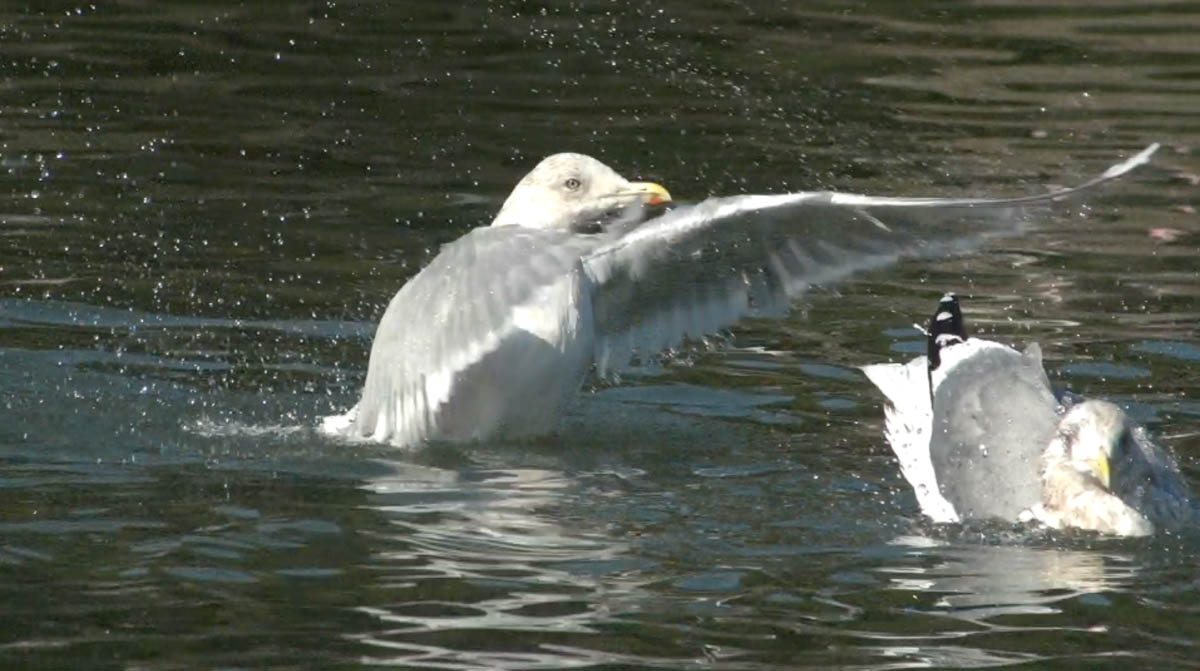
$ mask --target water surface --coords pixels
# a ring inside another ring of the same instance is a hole
[[[32,668],[299,668],[374,665],[450,668],[903,668],[919,666],[1195,667],[1200,636],[1196,535],[1123,540],[992,527],[928,526],[881,436],[881,399],[854,367],[920,351],[915,330],[944,290],[960,292],[977,332],[1015,344],[1041,341],[1054,383],[1119,400],[1176,452],[1193,483],[1200,483],[1200,223],[1195,212],[1200,161],[1200,4],[1182,2],[1036,5],[987,1],[912,8],[906,3],[618,3],[113,2],[0,8],[0,162],[9,195],[0,212],[0,666]],[[744,324],[724,347],[686,352],[671,362],[586,390],[558,436],[534,443],[417,450],[331,444],[311,430],[316,417],[351,405],[364,376],[372,329],[390,296],[446,242],[489,220],[512,185],[541,155],[568,149],[597,155],[628,176],[662,181],[679,198],[817,188],[906,195],[1017,194],[1077,181],[1155,140],[1166,145],[1151,167],[1108,189],[1081,211],[1039,221],[1028,233],[952,259],[913,261],[807,294],[789,319]]]

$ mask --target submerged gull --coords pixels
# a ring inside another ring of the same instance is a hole
[[[903,255],[930,255],[964,248],[987,236],[1015,232],[1031,211],[1120,176],[1149,160],[1156,144],[1076,188],[1014,199],[887,198],[828,192],[724,197],[676,208],[651,219],[648,207],[671,199],[658,184],[629,182],[598,160],[581,154],[557,154],[544,159],[516,185],[490,226],[478,228],[443,246],[437,256],[394,295],[375,335],[361,401],[346,414],[325,418],[321,428],[330,435],[410,446],[429,440],[461,441],[548,434],[593,365],[600,377],[629,365],[635,353],[651,356],[688,338],[701,338],[751,315],[782,315],[792,299],[812,284],[834,282],[856,271],[888,265]]]
[[[905,364],[880,364],[863,367],[867,377],[887,396],[886,435],[923,512],[935,522],[954,522],[968,518],[996,518],[1012,521],[1036,519],[1051,527],[1073,527],[1126,536],[1148,535],[1158,528],[1177,528],[1190,522],[1194,513],[1189,489],[1174,462],[1115,403],[1055,397],[1043,369],[1040,348],[1034,343],[1022,353],[999,343],[966,336],[957,299],[949,294],[939,303],[928,332],[928,354]]]

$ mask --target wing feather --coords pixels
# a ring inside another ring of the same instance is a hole
[[[865,366],[861,369],[868,378],[887,398],[885,409],[885,436],[899,462],[902,474],[912,487],[922,512],[937,523],[951,523],[960,521],[959,515],[952,504],[941,493],[930,455],[930,436],[932,428],[932,414],[927,373],[927,357],[921,356],[906,364],[876,364]]]
[[[968,248],[991,236],[1015,232],[1034,212],[1123,175],[1147,162],[1159,145],[1153,145],[1077,187],[1039,195],[1004,199],[952,198],[892,198],[830,192],[814,192],[717,198],[674,210],[631,231],[584,257],[583,264],[595,287],[593,302],[596,323],[595,356],[600,374],[627,366],[631,352],[653,353],[682,341],[724,328],[747,316],[775,316],[787,309],[790,300],[814,284],[834,283],[856,272],[885,266],[904,256],[936,255]]]
[[[537,308],[545,290],[567,280],[576,269],[581,257],[603,242],[603,238],[512,226],[479,228],[444,246],[438,255],[394,296],[378,325],[361,402],[342,419],[325,422],[330,431],[401,445],[412,445],[448,429],[438,411],[456,392],[456,379],[506,343],[524,325],[519,323],[523,307]]]

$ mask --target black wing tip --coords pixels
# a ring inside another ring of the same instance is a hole
[[[940,300],[931,320],[927,334],[927,355],[931,372],[940,365],[940,352],[943,348],[966,341],[967,336],[960,306],[957,296],[952,293],[946,293]]]

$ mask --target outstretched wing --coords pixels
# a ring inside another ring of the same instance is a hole
[[[986,236],[1015,232],[1031,212],[1119,177],[1147,162],[1159,145],[1154,145],[1077,187],[1040,195],[1006,199],[889,198],[829,192],[803,192],[794,194],[714,198],[693,206],[678,208],[600,248],[584,258],[584,268],[595,284],[596,362],[600,373],[627,365],[634,351],[652,353],[677,344],[685,337],[698,337],[728,326],[745,316],[785,313],[791,299],[811,285],[835,282],[855,272],[891,264],[903,255],[931,255],[967,248]]]
[[[927,357],[920,356],[906,364],[875,364],[862,367],[862,371],[887,399],[885,407],[885,436],[899,462],[902,474],[912,487],[922,512],[937,523],[951,523],[961,521],[954,507],[941,493],[930,456],[930,436],[932,420]]]
[[[408,446],[452,427],[439,426],[438,408],[463,391],[455,388],[462,375],[524,333],[535,333],[554,326],[546,321],[569,318],[571,305],[546,305],[548,299],[569,299],[560,289],[571,280],[581,257],[603,242],[599,237],[512,226],[479,228],[444,246],[438,255],[394,296],[381,320],[372,347],[368,372],[360,403],[341,421],[326,421],[326,430]],[[472,409],[458,409],[463,415],[472,415]]]

